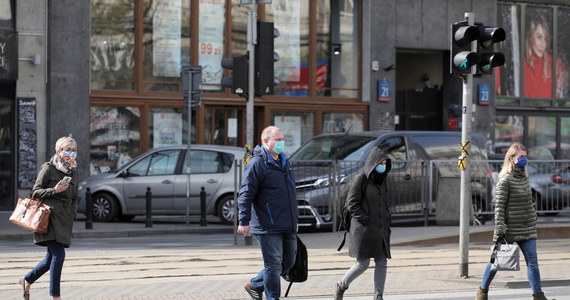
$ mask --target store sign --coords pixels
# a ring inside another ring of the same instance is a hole
[[[13,81],[17,80],[18,74],[18,33],[14,31],[0,30],[0,80],[8,80]]]

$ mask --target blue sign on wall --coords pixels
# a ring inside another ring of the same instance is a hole
[[[391,98],[391,81],[389,80],[378,80],[378,101],[385,102],[389,102]]]
[[[480,105],[489,105],[490,99],[491,88],[490,84],[479,84],[478,87],[478,101]]]

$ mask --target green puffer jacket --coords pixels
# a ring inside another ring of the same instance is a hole
[[[538,238],[536,229],[537,219],[537,214],[534,208],[532,198],[532,194],[528,178],[525,174],[524,168],[515,168],[512,174],[505,175],[500,177],[496,185],[495,208],[495,223],[493,240],[496,241],[499,234],[505,234],[506,238],[509,243],[534,239]]]

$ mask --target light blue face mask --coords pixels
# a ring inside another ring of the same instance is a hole
[[[386,165],[378,165],[375,167],[375,171],[381,174],[385,172],[386,168]]]
[[[280,141],[276,142],[274,147],[273,150],[275,153],[279,154],[283,152],[285,148],[285,142],[283,141]]]

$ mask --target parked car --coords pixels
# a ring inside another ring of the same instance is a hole
[[[570,206],[570,166],[556,167],[556,161],[550,152],[535,148],[529,148],[527,153],[529,161],[527,167],[532,194],[536,209],[540,212],[546,215],[557,215],[557,211]],[[504,154],[491,154],[488,159],[501,161],[498,163],[493,163],[493,176],[495,183],[504,159]],[[493,196],[495,187],[493,185]]]
[[[146,195],[147,187],[151,187],[152,199],[152,213],[159,215],[186,215],[187,203],[187,185],[189,177],[187,171],[187,146],[181,145],[154,149],[142,154],[116,171],[107,173],[102,173],[87,179],[79,184],[78,189],[80,200],[78,211],[82,213],[86,211],[85,191],[88,186],[92,194],[93,204],[93,221],[108,222],[117,218],[121,220],[131,220],[137,215],[146,215]],[[233,223],[235,202],[234,197],[235,165],[234,160],[243,158],[246,150],[237,147],[213,145],[191,145],[189,213],[193,215],[200,215],[200,196],[201,186],[205,187],[206,195],[206,213],[210,215],[217,215],[223,223]]]
[[[383,149],[392,160],[392,170],[388,179],[388,196],[393,216],[423,221],[427,210],[434,211],[436,203],[426,204],[430,189],[434,200],[438,193],[438,183],[435,179],[430,187],[428,183],[428,162],[434,160],[453,160],[453,163],[437,164],[433,171],[436,179],[451,178],[459,184],[460,171],[457,167],[457,159],[460,153],[461,132],[399,131],[396,132],[366,132],[325,134],[314,137],[304,144],[290,157],[295,173],[300,220],[300,225],[319,227],[328,226],[334,222],[333,206],[340,207],[339,204],[334,204],[339,193],[334,191],[333,185],[337,183],[342,186],[362,165],[372,147],[377,146]],[[490,214],[484,214],[490,206],[491,196],[490,169],[487,163],[472,164],[472,195],[474,211],[482,222],[490,218]],[[476,135],[471,142],[470,160],[487,160],[483,139]],[[338,161],[338,170],[331,170],[331,161]],[[456,195],[441,195],[440,197],[460,197]]]

